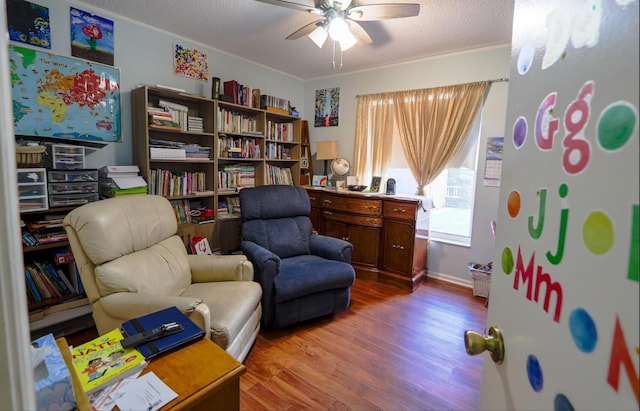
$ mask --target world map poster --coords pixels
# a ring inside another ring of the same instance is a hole
[[[65,57],[22,47],[10,46],[10,63],[14,128],[15,135],[33,136],[106,142],[120,142],[121,137],[120,73],[118,68],[69,57]]]

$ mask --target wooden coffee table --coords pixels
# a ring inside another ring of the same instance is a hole
[[[240,392],[240,376],[246,372],[245,366],[233,358],[221,348],[208,339],[204,338],[196,342],[151,360],[143,373],[153,372],[179,396],[166,405],[160,410],[239,410]]]
[[[153,372],[179,396],[164,406],[160,410],[239,410],[240,394],[240,376],[246,372],[245,366],[236,360],[214,343],[205,338],[174,351],[162,355],[151,360],[142,374]],[[59,339],[58,345],[67,344]]]

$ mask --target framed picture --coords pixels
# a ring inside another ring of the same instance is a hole
[[[70,10],[71,32],[71,52],[72,56],[94,61],[113,66],[114,64],[114,25],[113,21],[87,12],[82,10],[71,7]]]
[[[314,127],[330,127],[339,125],[339,108],[340,88],[336,87],[332,88],[316,90],[315,99]]]
[[[325,175],[313,175],[312,182],[312,186],[325,187],[327,183],[328,177]]]
[[[373,176],[372,179],[369,189],[366,191],[371,192],[379,192],[381,181],[381,177],[379,176]]]
[[[346,181],[344,180],[338,180],[337,182],[336,180],[336,185],[337,189],[342,191],[346,190]]]

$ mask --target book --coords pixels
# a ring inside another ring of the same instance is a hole
[[[104,177],[112,177],[112,174],[117,175],[123,175],[120,173],[124,173],[138,175],[140,171],[139,167],[136,165],[107,165],[99,169],[99,176]]]
[[[121,330],[117,328],[109,332],[78,346],[72,348],[72,364],[80,380],[80,384],[87,395],[103,389],[145,368],[147,363],[142,353],[135,348],[123,349],[120,342],[124,338]]]
[[[185,149],[164,148],[156,147],[150,147],[150,159],[186,159],[186,153]]]
[[[182,326],[183,330],[177,333],[166,336],[139,346],[137,348],[144,356],[148,360],[163,353],[198,340],[205,336],[205,332],[176,307],[173,306],[168,308],[129,320],[123,323],[121,327],[125,336],[131,336],[135,334],[151,330],[167,323],[176,322]]]

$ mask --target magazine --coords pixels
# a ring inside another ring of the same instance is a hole
[[[83,390],[88,394],[101,390],[114,383],[145,368],[147,363],[143,355],[135,348],[122,349],[120,341],[124,338],[119,328],[111,331],[72,349],[72,360],[73,366],[79,378]]]

